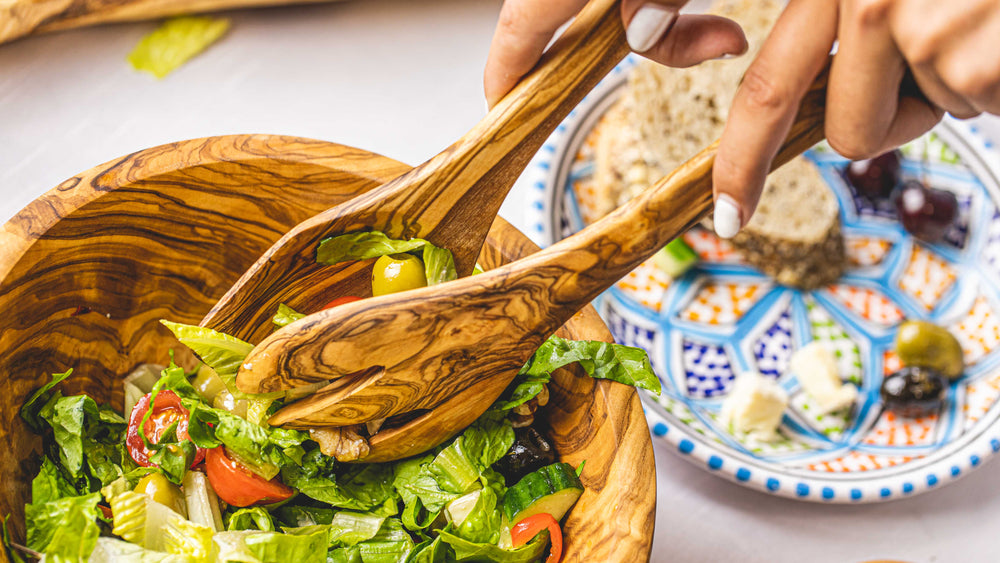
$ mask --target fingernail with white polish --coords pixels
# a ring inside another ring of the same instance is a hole
[[[635,14],[627,27],[626,34],[627,41],[632,50],[641,53],[647,51],[657,43],[677,17],[677,8],[653,3],[646,3]]]
[[[720,195],[715,204],[713,220],[715,231],[718,236],[725,239],[731,238],[737,234],[742,226],[741,222],[739,209],[733,200],[728,195]]]

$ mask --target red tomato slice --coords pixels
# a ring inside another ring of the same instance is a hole
[[[251,471],[238,462],[227,456],[223,446],[208,450],[206,460],[206,471],[209,481],[219,498],[233,506],[244,507],[256,504],[269,504],[287,499],[295,493],[294,489],[285,485],[276,477],[269,481]]]
[[[164,432],[172,423],[177,422],[176,434],[180,440],[189,440],[188,429],[189,411],[182,406],[180,398],[173,391],[166,390],[158,392],[152,414],[146,422],[144,430],[147,438],[153,443],[158,443]],[[148,459],[153,454],[145,445],[139,431],[139,426],[150,406],[151,392],[140,399],[131,412],[126,438],[126,446],[133,460],[140,465],[148,467],[156,465]],[[201,462],[205,456],[205,449],[197,448],[192,467]]]
[[[324,306],[323,309],[327,309],[339,306],[345,304],[361,300],[361,297],[353,296],[343,296],[333,300]]]
[[[527,543],[544,529],[548,529],[551,543],[551,551],[545,563],[556,563],[561,559],[562,549],[562,536],[559,524],[552,515],[545,513],[540,513],[528,517],[515,524],[511,530],[512,542],[514,547],[519,547]]]

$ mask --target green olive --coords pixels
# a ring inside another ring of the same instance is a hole
[[[896,339],[896,350],[902,363],[907,366],[918,366],[932,369],[951,379],[959,377],[964,372],[964,357],[960,343],[947,329],[926,321],[907,321],[900,325]]]
[[[196,375],[192,381],[192,385],[205,400],[211,403],[220,392],[226,390],[225,384],[212,368],[203,363],[199,368]]]
[[[140,479],[133,491],[145,494],[149,496],[155,501],[172,509],[176,512],[186,517],[186,505],[184,497],[179,487],[170,482],[165,476],[157,472],[152,472]]]
[[[407,253],[381,256],[375,263],[372,275],[372,292],[374,296],[384,295],[427,286],[424,264],[420,259]]]

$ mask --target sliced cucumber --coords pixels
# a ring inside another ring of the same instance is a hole
[[[508,522],[514,524],[530,516],[541,513],[548,513],[559,522],[583,493],[583,486],[573,467],[565,463],[556,463],[541,468],[527,475],[507,490],[503,500],[503,510]]]
[[[677,238],[672,241],[654,255],[653,260],[656,267],[673,278],[678,278],[700,260],[697,253],[680,238]]]

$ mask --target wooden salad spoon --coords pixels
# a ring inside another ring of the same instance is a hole
[[[359,301],[310,315],[274,333],[250,352],[237,377],[237,385],[242,391],[260,393],[288,389],[333,379],[332,383],[317,392],[278,411],[268,422],[291,427],[342,426],[429,408],[423,418],[447,427],[449,420],[485,412],[543,340],[590,301],[677,236],[698,222],[712,207],[711,176],[717,142],[610,215],[570,237],[538,253],[484,273],[445,284]],[[806,96],[790,132],[773,164],[777,167],[822,140],[826,75],[825,70]],[[379,459],[401,458],[435,445],[413,444],[397,434],[396,440],[380,440]],[[467,390],[490,388],[492,398],[455,405],[454,400]],[[449,409],[439,407],[450,400]]]
[[[316,250],[322,239],[339,234],[376,229],[395,239],[423,238],[453,253],[459,277],[471,274],[489,229],[511,186],[551,132],[586,95],[628,53],[617,0],[592,0],[531,72],[469,132],[442,153],[385,184],[301,223],[277,241],[229,290],[200,324],[255,343],[271,332],[271,318],[281,302],[303,311],[317,310],[336,296],[371,296],[371,261],[352,262],[331,266],[316,263]]]

